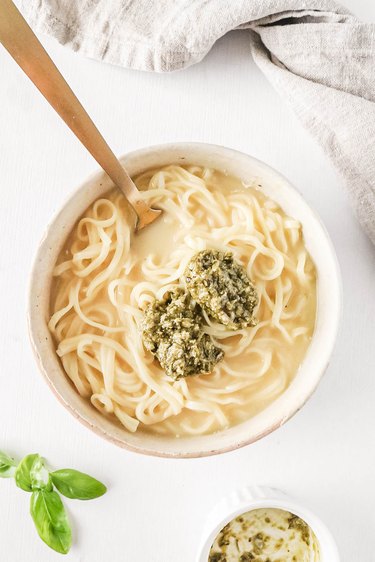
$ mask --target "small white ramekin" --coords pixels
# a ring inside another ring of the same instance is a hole
[[[203,531],[201,543],[197,552],[196,562],[208,562],[208,558],[211,547],[216,537],[222,528],[233,519],[242,514],[255,509],[264,508],[276,508],[291,512],[304,520],[310,527],[317,537],[320,549],[320,558],[319,562],[340,562],[339,552],[334,539],[332,535],[326,526],[319,517],[279,490],[272,488],[256,486],[251,486],[232,493],[231,495],[223,498],[213,509],[209,514]]]

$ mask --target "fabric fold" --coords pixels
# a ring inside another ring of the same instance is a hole
[[[164,72],[178,70],[201,61],[215,42],[229,31],[235,29],[248,29],[254,60],[276,90],[289,102],[302,123],[319,143],[346,180],[348,191],[359,220],[375,245],[375,24],[362,23],[345,8],[331,0],[189,0],[57,0],[22,0],[19,7],[35,31],[52,35],[61,43],[86,56],[137,70]]]

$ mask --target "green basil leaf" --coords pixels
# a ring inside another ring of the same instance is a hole
[[[65,554],[69,551],[72,541],[70,525],[62,502],[59,495],[55,491],[37,490],[32,493],[30,504],[30,513],[32,517],[39,535],[42,540],[52,549],[60,553]]]
[[[107,490],[105,486],[99,481],[88,475],[72,469],[62,469],[51,473],[51,478],[53,483],[60,493],[69,498],[74,499],[87,500],[96,498],[102,496]]]
[[[34,463],[40,458],[39,454],[29,454],[22,459],[19,464],[17,468],[15,473],[15,477],[16,485],[20,488],[31,493],[32,489],[31,477],[30,472]]]
[[[8,478],[14,476],[17,464],[14,459],[10,457],[5,453],[1,451],[0,452],[0,477],[3,478]]]
[[[16,485],[22,489],[29,492],[41,489],[52,490],[52,485],[49,473],[45,467],[43,458],[38,454],[30,454],[23,458],[17,467],[15,473],[15,477]]]

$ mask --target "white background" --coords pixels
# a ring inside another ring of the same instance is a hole
[[[72,467],[89,472],[105,482],[109,490],[105,497],[92,502],[66,501],[74,530],[74,545],[66,560],[85,562],[192,562],[207,513],[222,495],[247,484],[266,484],[284,489],[312,509],[328,523],[338,541],[343,562],[373,562],[375,549],[375,349],[375,269],[374,250],[353,216],[341,181],[321,150],[299,124],[288,106],[279,98],[251,60],[247,32],[233,32],[218,42],[202,64],[172,75],[155,75],[126,70],[85,59],[44,37],[42,41],[117,154],[143,146],[170,141],[207,141],[242,150],[268,162],[291,180],[321,216],[333,240],[342,270],[344,286],[344,309],[342,326],[331,364],[317,392],[300,413],[278,431],[252,446],[218,457],[196,460],[169,460],[144,457],[120,449],[96,436],[70,416],[51,393],[38,371],[30,350],[25,317],[27,284],[33,254],[47,222],[69,194],[97,166],[5,52],[0,48],[0,293],[1,297],[0,346],[0,448],[18,457],[33,451],[43,454],[53,468]],[[0,560],[10,562],[52,562],[60,558],[38,539],[28,512],[29,495],[16,488],[12,480],[1,480],[0,485]],[[370,0],[347,0],[346,5],[366,20],[375,21],[375,4]]]

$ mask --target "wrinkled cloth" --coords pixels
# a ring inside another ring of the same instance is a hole
[[[234,29],[248,29],[252,53],[256,63],[271,83],[290,104],[301,121],[321,145],[346,180],[348,191],[360,221],[375,245],[375,24],[362,23],[347,10],[332,0],[64,0],[21,0],[20,8],[35,31],[52,35],[61,43],[86,56],[129,68],[148,71],[167,72],[183,68],[201,61],[215,42],[227,32]]]

